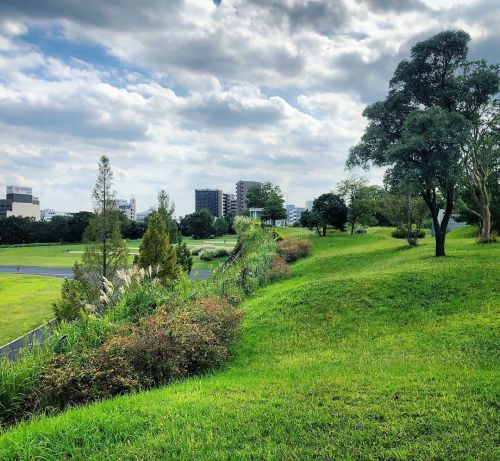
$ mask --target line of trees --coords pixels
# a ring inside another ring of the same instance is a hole
[[[0,219],[0,244],[10,244],[51,243],[57,243],[61,242],[72,243],[77,243],[82,241],[84,232],[88,225],[93,214],[89,212],[84,211],[75,214],[71,217],[65,217],[59,216],[53,217],[51,221],[46,222],[42,221],[36,221],[31,218],[24,218],[12,216],[7,218]]]

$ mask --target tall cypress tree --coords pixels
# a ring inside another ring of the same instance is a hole
[[[175,247],[170,244],[169,237],[164,221],[159,212],[155,212],[150,216],[148,226],[141,245],[138,261],[139,266],[145,268],[152,266],[159,266],[159,277],[164,284],[176,279],[179,277],[180,268],[177,262]]]

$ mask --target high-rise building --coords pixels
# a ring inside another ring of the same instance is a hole
[[[288,204],[290,205],[286,205],[287,219],[287,223],[289,224],[293,224],[299,222],[303,211],[305,211],[305,208],[297,207],[296,206],[292,204]]]
[[[13,186],[6,186],[6,199],[0,199],[0,217],[5,217],[14,216],[32,218],[39,222],[40,218],[40,202],[38,198],[33,196],[31,187]]]
[[[223,215],[225,216],[229,214],[236,214],[237,212],[237,203],[235,195],[233,194],[224,193],[223,196]]]
[[[309,200],[305,202],[305,208],[306,210],[310,210],[311,211],[313,207],[313,200]]]
[[[245,181],[241,180],[236,183],[236,192],[237,210],[237,214],[243,214],[248,211],[248,208],[246,202],[248,191],[251,187],[257,184],[260,184],[260,182],[252,181]]]
[[[126,215],[128,219],[136,221],[135,220],[137,219],[136,212],[136,201],[134,197],[132,197],[129,202],[125,199],[116,199],[115,202],[116,205],[119,209],[121,211]]]
[[[195,189],[195,211],[202,209],[206,209],[210,210],[214,217],[223,217],[223,194],[222,190],[216,189]]]

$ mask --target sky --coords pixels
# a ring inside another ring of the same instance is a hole
[[[361,114],[365,106],[385,97],[394,69],[414,44],[444,29],[463,29],[471,35],[470,56],[499,62],[500,6],[499,0],[146,0],[142,2],[134,0],[1,0],[0,5],[0,198],[9,184],[32,186],[43,207],[64,211],[91,209],[91,190],[95,181],[99,156],[109,156],[114,172],[114,186],[120,198],[136,197],[139,212],[155,205],[157,192],[164,187],[175,202],[178,216],[194,211],[194,188],[217,188],[234,194],[238,179],[274,182],[280,186],[288,203],[303,206],[304,202],[335,188],[338,182],[349,175],[344,166],[349,148],[358,141],[366,124]],[[374,184],[381,184],[384,171],[357,172]]]

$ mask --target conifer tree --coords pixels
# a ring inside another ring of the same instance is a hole
[[[163,188],[158,195],[158,211],[165,224],[170,243],[175,245],[177,262],[181,266],[185,272],[190,273],[193,264],[193,260],[187,245],[182,240],[182,236],[178,225],[175,220],[175,205],[166,191]]]
[[[98,177],[92,195],[95,215],[90,221],[84,235],[84,240],[86,244],[82,260],[83,268],[87,274],[89,280],[99,287],[104,288],[104,277],[111,281],[118,270],[125,266],[128,261],[128,249],[121,236],[119,215],[120,211],[116,208],[115,199],[115,194],[112,190],[113,175],[109,160],[106,156],[102,156],[99,162],[98,171]]]
[[[177,262],[175,247],[170,244],[169,237],[164,221],[159,212],[155,212],[150,216],[148,226],[141,245],[138,261],[139,266],[145,268],[152,266],[159,266],[159,277],[164,284],[176,279],[179,277],[180,268]]]

